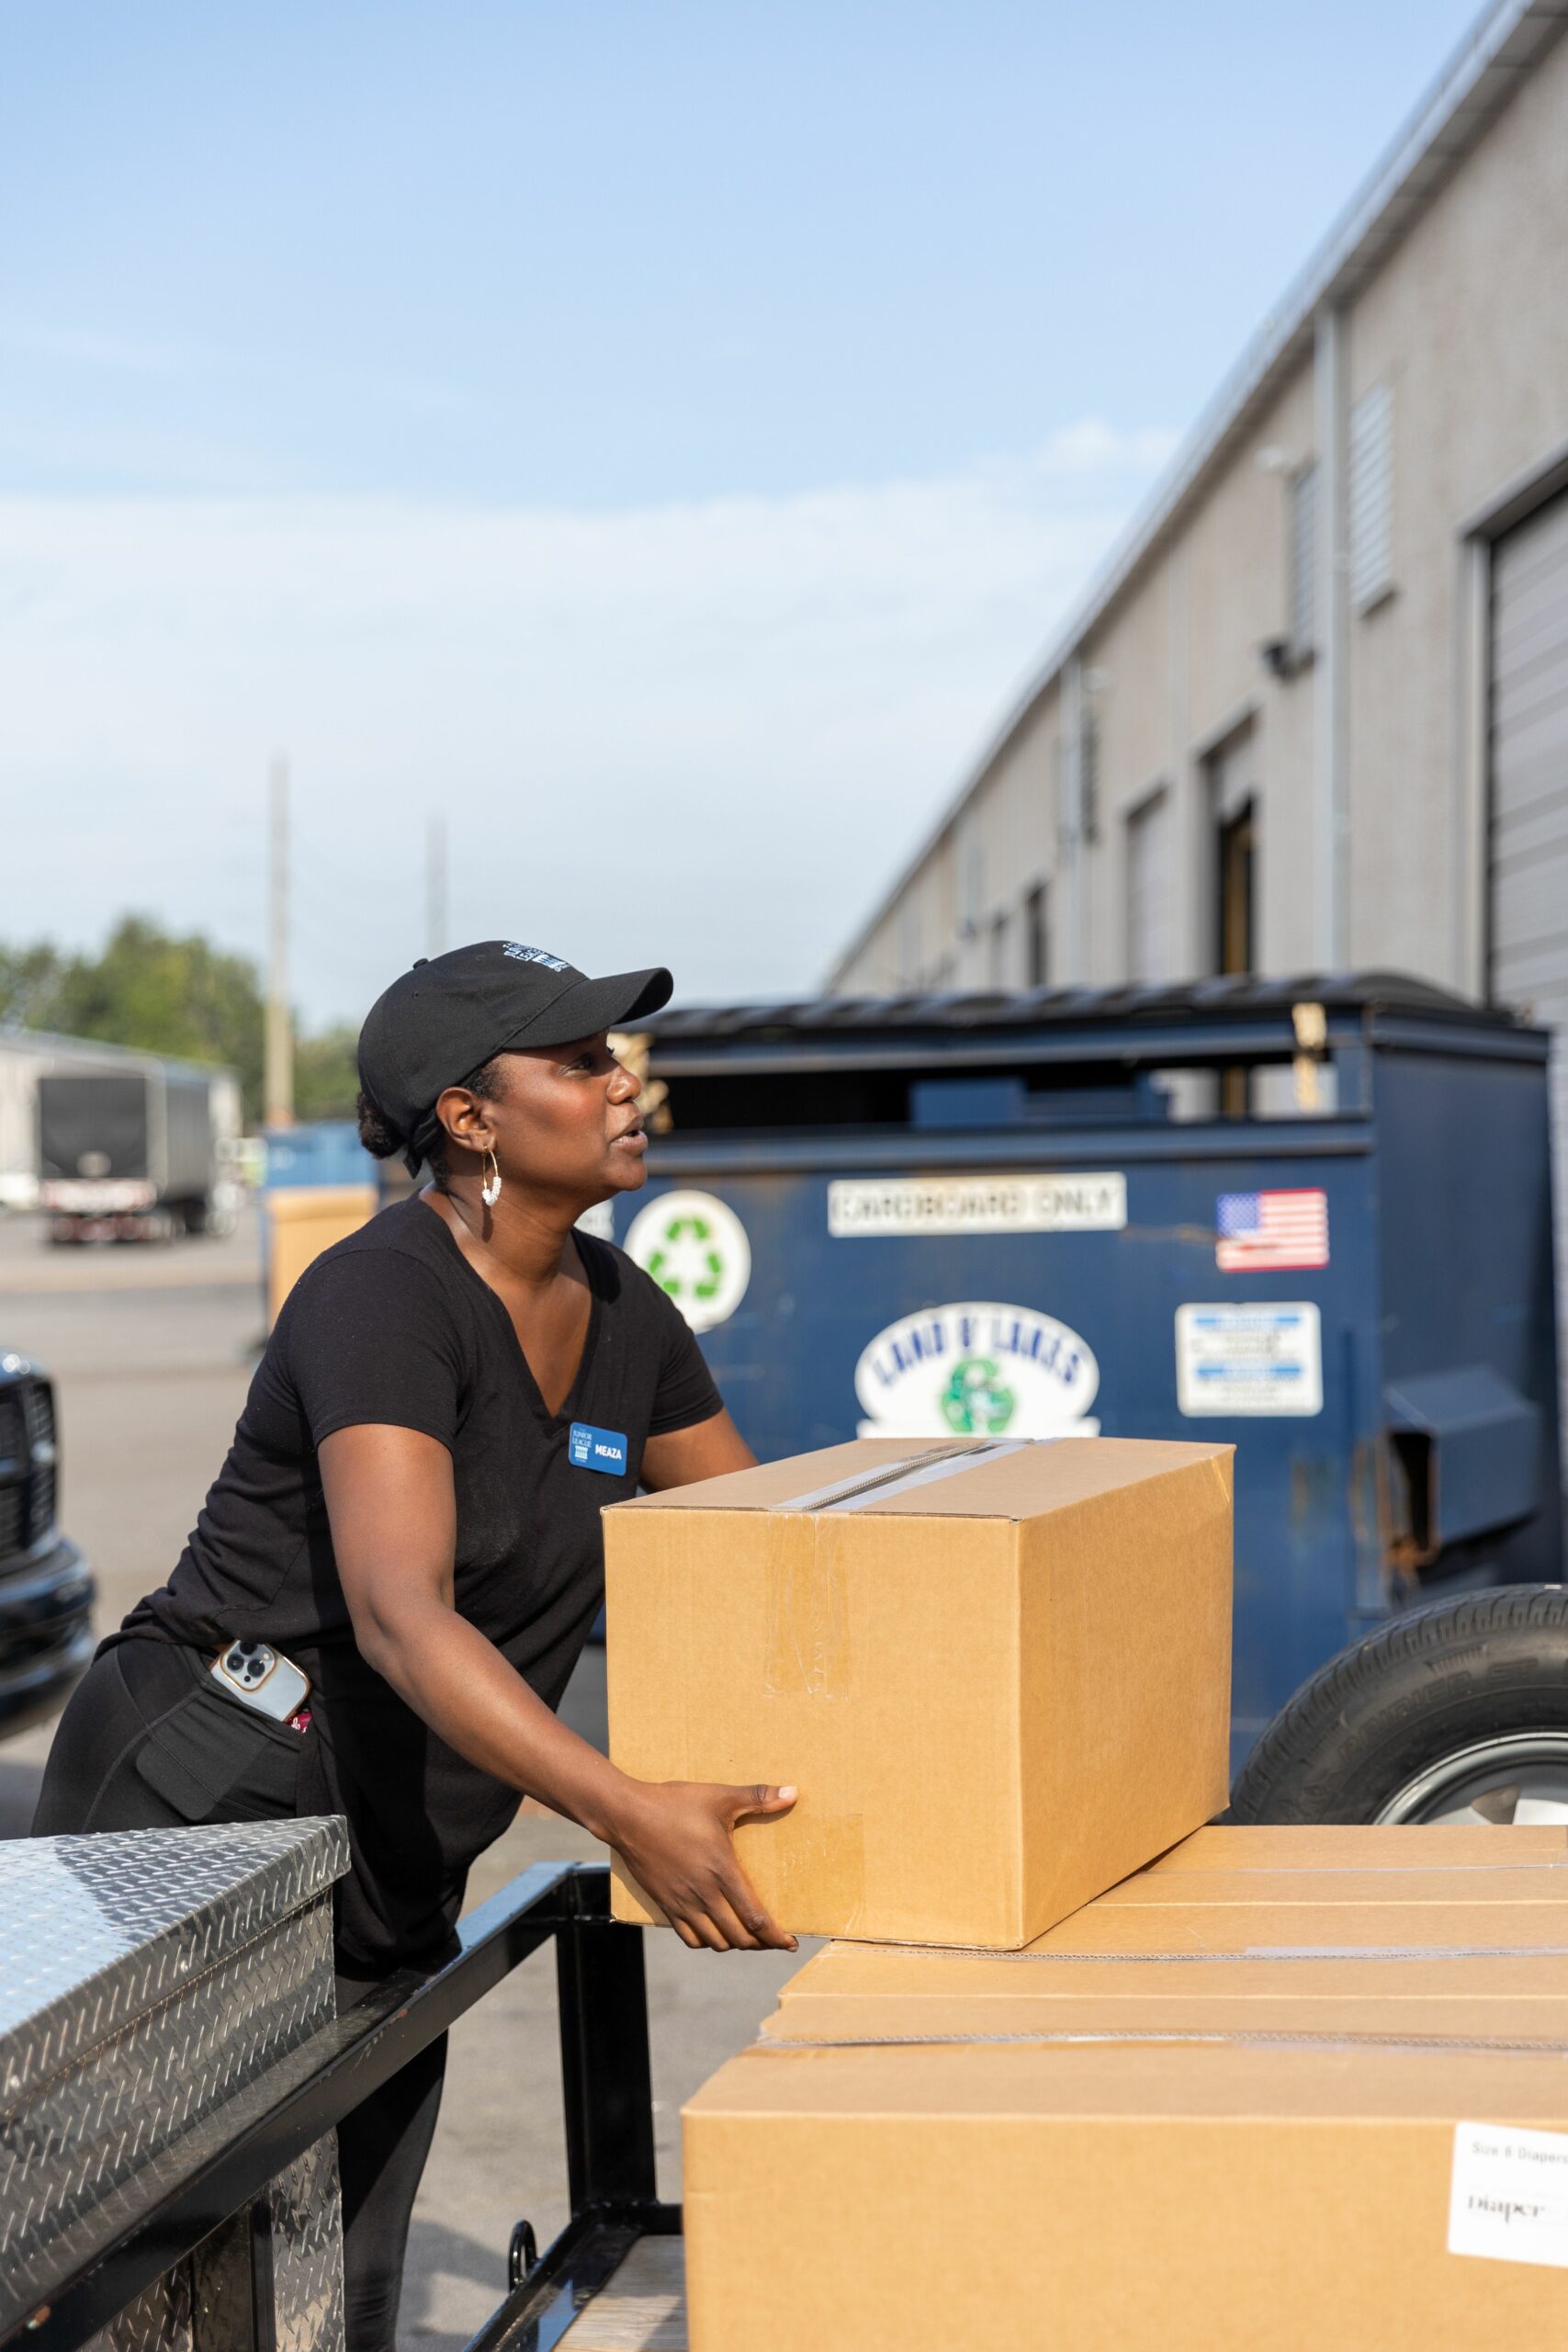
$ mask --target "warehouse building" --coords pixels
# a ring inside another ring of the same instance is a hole
[[[1115,555],[936,829],[839,961],[828,983],[835,993],[1173,979],[1214,973],[1397,967],[1472,994],[1527,1001],[1551,1022],[1568,1021],[1568,0],[1505,0],[1488,13],[1228,379],[1128,541]]]

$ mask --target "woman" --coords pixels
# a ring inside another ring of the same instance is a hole
[[[361,1134],[369,1150],[431,1169],[432,1182],[318,1259],[289,1295],[257,1371],[231,1450],[175,1574],[105,1643],[61,1721],[34,1824],[35,1835],[341,1812],[353,1850],[334,1917],[341,2003],[399,1967],[434,1965],[451,1951],[468,1864],[508,1826],[525,1791],[615,1846],[693,1948],[794,1947],[764,1912],[736,1861],[730,1833],[739,1818],[787,1810],[793,1790],[634,1782],[558,1721],[555,1713],[603,1596],[599,1510],[638,1488],[683,1485],[751,1464],[686,1327],[667,1296],[618,1250],[575,1230],[583,1210],[646,1181],[637,1080],[615,1063],[604,1035],[667,1002],[672,982],[662,968],[596,980],[523,943],[493,941],[415,965],[373,1006],[359,1040]],[[340,2127],[349,2352],[391,2352],[408,2222],[439,2104],[444,2043],[368,2100]],[[568,1435],[575,1423],[623,1438],[619,1472],[575,1466]],[[289,1693],[288,1721],[265,1712],[269,1690]]]

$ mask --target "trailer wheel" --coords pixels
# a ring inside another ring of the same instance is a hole
[[[1247,1823],[1568,1823],[1568,1590],[1559,1584],[1502,1588],[1426,1606],[1403,1615],[1332,1658],[1288,1703],[1254,1747],[1233,1792],[1231,1819]]]

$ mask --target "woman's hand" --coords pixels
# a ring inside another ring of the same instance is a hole
[[[796,1938],[773,1922],[740,1867],[731,1837],[741,1820],[778,1817],[795,1803],[795,1789],[681,1782],[629,1782],[604,1833],[644,1892],[663,1910],[683,1942],[691,1948],[797,1950]]]

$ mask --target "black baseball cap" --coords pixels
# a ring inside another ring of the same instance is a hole
[[[502,1050],[561,1045],[630,1023],[667,1004],[674,984],[668,969],[654,967],[593,979],[552,953],[516,941],[496,940],[468,945],[417,963],[381,994],[365,1019],[357,1046],[360,1086],[380,1114],[406,1140],[405,1159],[415,1173],[438,1137],[433,1108],[443,1090],[463,1082]]]

